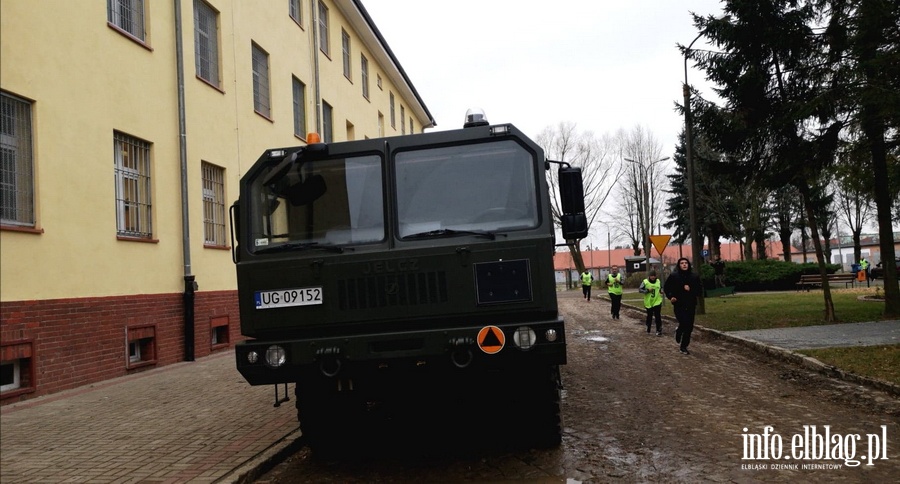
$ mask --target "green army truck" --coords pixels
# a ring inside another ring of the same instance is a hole
[[[566,364],[566,331],[558,311],[553,258],[556,237],[545,170],[557,167],[562,205],[562,234],[565,239],[583,238],[587,234],[580,169],[546,159],[541,148],[511,124],[489,125],[478,112],[467,115],[467,128],[448,131],[266,150],[241,180],[239,199],[232,207],[233,256],[236,266],[242,340],[235,346],[236,367],[251,385],[275,384],[276,406],[281,402],[278,385],[294,383],[300,428],[311,446],[341,446],[364,416],[378,408],[395,406],[397,412],[420,412],[423,419],[470,421],[454,412],[493,412],[496,421],[509,423],[510,437],[545,447],[560,444],[560,365]],[[449,410],[435,416],[412,404],[416,393],[442,395],[453,402]]]

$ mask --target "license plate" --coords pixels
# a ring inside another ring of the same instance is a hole
[[[259,291],[255,293],[255,305],[256,309],[266,309],[286,307],[314,305],[318,305],[322,304],[322,287],[308,287],[310,288],[284,289],[272,291]]]

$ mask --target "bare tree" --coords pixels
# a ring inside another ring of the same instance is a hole
[[[842,223],[849,227],[854,247],[854,262],[861,259],[861,237],[862,231],[866,224],[873,219],[874,210],[860,182],[851,176],[845,176],[835,180],[832,185],[834,195],[833,206],[838,219],[837,223]]]
[[[557,126],[544,128],[536,138],[536,142],[544,149],[545,155],[548,159],[565,162],[582,169],[585,200],[585,213],[587,218],[589,233],[591,228],[598,219],[601,209],[609,196],[621,171],[621,165],[615,162],[615,155],[618,151],[615,140],[607,136],[598,138],[590,131],[580,132],[574,122],[560,122]],[[561,204],[558,198],[558,180],[555,172],[547,172],[547,180],[551,189],[551,208],[555,225],[560,228]],[[580,273],[584,270],[579,241],[568,241],[574,264]]]
[[[651,132],[638,125],[629,132],[619,131],[617,135],[621,149],[619,161],[623,169],[622,197],[619,203],[624,214],[636,209],[638,222],[637,231],[627,234],[631,239],[631,244],[635,251],[635,255],[639,255],[638,246],[643,246],[645,254],[651,254],[646,242],[654,227],[660,225],[665,213],[665,202],[667,194],[668,181],[666,177],[666,166],[663,162],[669,159],[662,156],[662,148],[660,143]]]

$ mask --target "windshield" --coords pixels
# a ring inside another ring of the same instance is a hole
[[[251,243],[255,251],[279,245],[292,248],[313,248],[380,241],[385,239],[381,157],[373,155],[338,159],[308,161],[292,166],[284,176],[267,179],[276,168],[261,172],[250,185],[251,209],[248,219],[252,233]]]
[[[396,155],[397,199],[399,231],[399,238],[433,234],[437,236],[444,234],[454,235],[453,231],[492,232],[536,228],[539,222],[533,154],[514,141],[495,142],[402,152]]]

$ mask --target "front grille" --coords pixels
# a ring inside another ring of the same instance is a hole
[[[412,273],[389,275],[380,275],[338,280],[339,302],[339,309],[344,310],[380,308],[392,306],[412,306],[424,304],[443,303],[447,302],[448,298],[446,275],[444,271]]]

